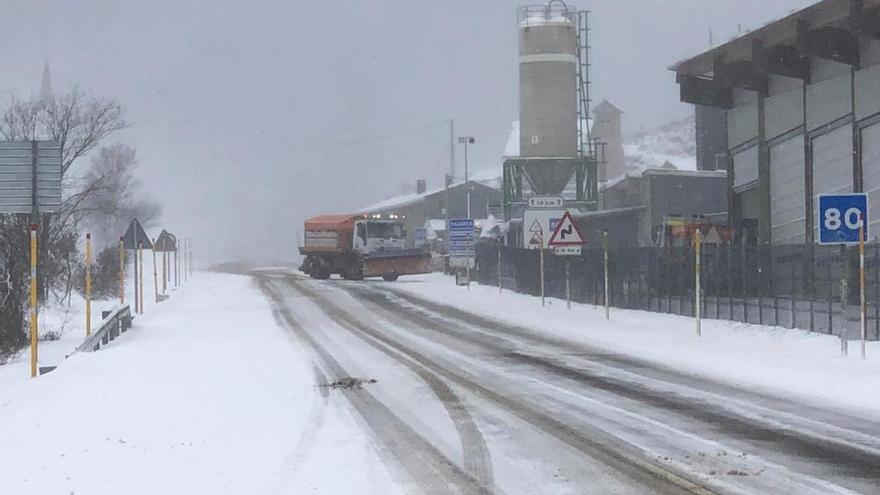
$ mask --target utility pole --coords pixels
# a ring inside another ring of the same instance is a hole
[[[465,175],[465,183],[467,198],[467,217],[468,219],[472,218],[471,211],[471,186],[469,181],[468,160],[468,144],[475,144],[475,138],[471,136],[463,136],[458,138],[458,142],[464,145],[464,153],[465,161],[464,159]]]
[[[455,144],[454,119],[449,119],[449,145],[450,149],[449,154],[449,175],[455,178]]]

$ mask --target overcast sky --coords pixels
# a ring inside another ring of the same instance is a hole
[[[498,0],[246,1],[0,0],[0,101],[6,101],[13,90],[21,98],[38,93],[44,57],[48,53],[55,90],[76,84],[96,94],[121,100],[133,127],[111,138],[137,147],[144,187],[165,204],[165,226],[180,235],[192,235],[203,259],[245,258],[269,262],[292,259],[303,218],[321,212],[347,212],[415,186],[416,178],[428,178],[429,187],[439,186],[448,163],[448,118],[455,118],[457,132],[478,138],[471,155],[473,169],[501,168],[500,156],[512,120],[517,119],[516,6],[526,2]],[[625,111],[625,131],[648,129],[688,114],[693,109],[680,103],[670,64],[708,48],[710,27],[717,42],[736,34],[814,2],[805,0],[597,0],[571,3],[592,10],[593,100],[610,99]]]

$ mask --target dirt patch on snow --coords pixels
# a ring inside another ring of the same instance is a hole
[[[364,384],[372,384],[378,381],[375,379],[364,379],[349,377],[341,378],[333,382],[319,385],[320,388],[335,390],[342,390],[361,389]]]

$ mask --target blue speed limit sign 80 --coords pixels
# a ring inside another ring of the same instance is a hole
[[[818,223],[820,240],[820,244],[853,244],[859,242],[859,228],[864,228],[864,241],[868,240],[867,194],[862,193],[858,194],[828,195],[819,195]]]

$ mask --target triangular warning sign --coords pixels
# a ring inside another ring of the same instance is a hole
[[[533,221],[533,222],[529,229],[529,232],[538,233],[543,233],[543,229],[540,223],[537,219]]]
[[[540,246],[542,245],[542,241],[541,237],[538,233],[534,233],[531,238],[529,242],[530,247],[531,246]]]
[[[564,215],[556,227],[548,243],[550,247],[561,246],[566,246],[581,245],[585,243],[585,239],[579,228],[571,216],[570,212],[566,211]]]
[[[144,249],[148,250],[153,248],[152,243],[137,219],[133,219],[123,237],[123,244],[125,249],[134,250],[140,246]]]

